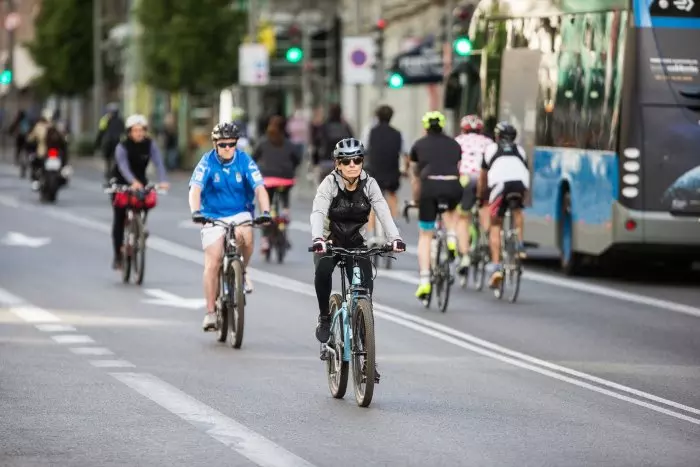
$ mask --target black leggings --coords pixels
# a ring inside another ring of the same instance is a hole
[[[314,255],[315,271],[315,288],[321,316],[329,314],[329,301],[332,289],[332,278],[333,272],[337,264],[341,259],[339,255],[334,256],[327,254],[322,256]],[[371,261],[366,258],[358,258],[356,261],[361,270],[362,286],[368,289],[370,294],[373,292],[373,267]],[[352,261],[348,258],[346,264],[346,276],[350,285],[352,276]]]

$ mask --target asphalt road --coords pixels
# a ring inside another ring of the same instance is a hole
[[[448,313],[425,309],[413,297],[416,278],[414,254],[402,254],[390,272],[381,271],[374,290],[378,357],[382,378],[369,409],[357,408],[350,390],[342,402],[330,397],[313,333],[317,313],[312,283],[312,259],[307,252],[309,199],[296,197],[291,234],[293,249],[285,265],[265,264],[256,256],[249,271],[256,287],[248,302],[245,341],[240,351],[215,342],[214,334],[201,332],[201,255],[198,231],[187,224],[186,178],[175,176],[172,190],[149,217],[149,257],[144,285],[124,285],[110,268],[110,207],[93,169],[82,168],[55,206],[43,206],[10,166],[0,164],[0,466],[186,465],[269,466],[591,466],[699,466],[700,448],[700,293],[693,277],[659,281],[651,271],[646,277],[573,280],[561,277],[544,264],[529,264],[518,304],[499,302],[489,293],[455,289]],[[415,245],[415,225],[401,224],[407,243]]]

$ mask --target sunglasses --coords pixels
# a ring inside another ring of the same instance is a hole
[[[340,163],[345,166],[349,166],[351,162],[355,164],[356,165],[361,165],[363,162],[364,158],[362,157],[357,157],[353,158],[346,158],[340,159]]]
[[[217,147],[222,148],[235,148],[237,144],[237,142],[232,142],[230,143],[217,143]]]

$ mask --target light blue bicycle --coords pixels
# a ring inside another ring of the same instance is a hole
[[[379,383],[376,371],[375,339],[372,300],[368,290],[362,286],[361,270],[357,263],[359,257],[370,261],[373,256],[382,255],[393,250],[391,244],[366,249],[345,249],[329,245],[329,256],[340,256],[339,266],[343,272],[341,276],[342,287],[341,294],[335,293],[330,296],[330,312],[332,316],[331,336],[328,342],[321,345],[321,359],[326,361],[328,383],[332,396],[339,399],[344,397],[347,388],[349,367],[349,363],[352,362],[354,389],[357,404],[362,407],[368,407],[371,403],[375,383]],[[351,286],[347,287],[347,280],[344,271],[352,270]]]

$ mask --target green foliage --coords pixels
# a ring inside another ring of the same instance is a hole
[[[35,21],[35,38],[27,46],[36,64],[43,69],[43,73],[35,83],[41,91],[47,94],[55,94],[65,96],[77,96],[87,91],[93,86],[92,11],[92,0],[43,0],[41,9]]]
[[[220,89],[238,81],[238,49],[246,29],[246,14],[231,8],[231,0],[143,0],[137,14],[143,29],[141,37],[143,66],[146,81],[154,87],[171,92],[184,90],[191,93],[205,93]]]

